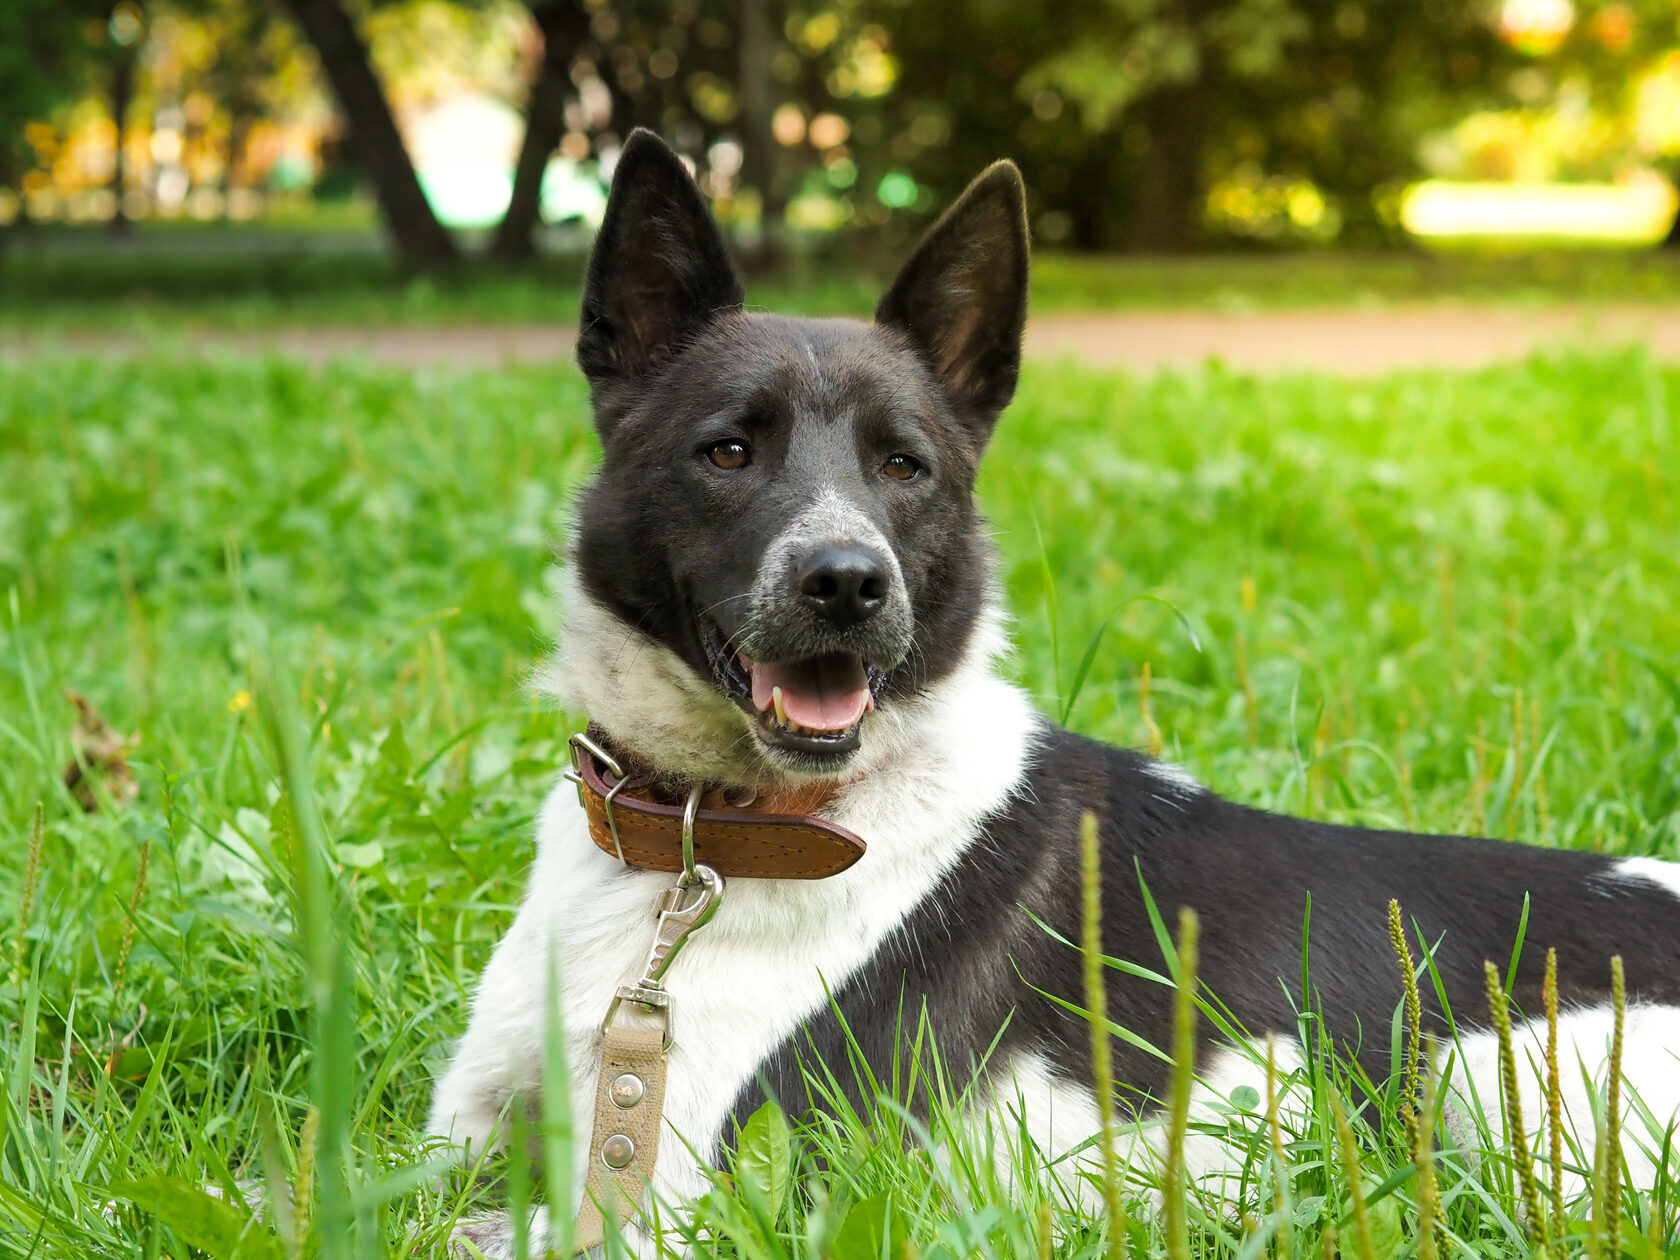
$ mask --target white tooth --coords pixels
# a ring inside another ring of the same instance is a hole
[[[866,700],[865,711],[874,711],[876,707],[875,701],[872,692],[866,694]]]
[[[782,689],[777,686],[772,688],[772,706],[778,721],[784,725],[789,724],[785,710]]]

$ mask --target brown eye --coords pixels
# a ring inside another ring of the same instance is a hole
[[[708,449],[707,455],[711,463],[723,470],[735,470],[746,466],[750,461],[750,451],[744,443],[732,440],[717,443]]]
[[[881,471],[885,476],[902,481],[914,480],[922,471],[922,466],[910,456],[898,454],[889,458],[883,466]]]

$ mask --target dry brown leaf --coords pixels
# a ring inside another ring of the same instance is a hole
[[[100,804],[100,794],[95,790],[94,781],[101,785],[110,801],[120,808],[137,797],[138,787],[125,757],[140,743],[141,734],[121,735],[91,702],[79,692],[69,690],[67,697],[78,713],[71,736],[76,755],[65,767],[62,778],[67,788],[86,812],[96,812]]]

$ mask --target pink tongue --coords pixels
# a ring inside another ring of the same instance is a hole
[[[774,687],[781,687],[783,706],[788,721],[809,729],[828,732],[846,731],[858,722],[864,713],[870,692],[862,664],[855,656],[834,655],[788,664],[751,663],[753,705],[761,711],[772,708]]]

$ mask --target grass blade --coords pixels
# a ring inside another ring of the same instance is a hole
[[[1083,894],[1084,987],[1089,1020],[1094,1086],[1100,1121],[1103,1196],[1110,1260],[1124,1260],[1127,1252],[1125,1211],[1121,1195],[1122,1176],[1115,1147],[1114,1087],[1111,1044],[1108,1024],[1101,927],[1101,848],[1097,816],[1088,810],[1081,817],[1081,843]]]
[[[1188,1174],[1185,1151],[1191,1097],[1194,1086],[1196,1021],[1197,1011],[1195,997],[1199,964],[1199,919],[1191,908],[1180,909],[1178,947],[1178,986],[1174,1004],[1173,1067],[1171,1077],[1166,1159],[1162,1177],[1162,1195],[1167,1254],[1171,1260],[1190,1260],[1187,1216]]]

